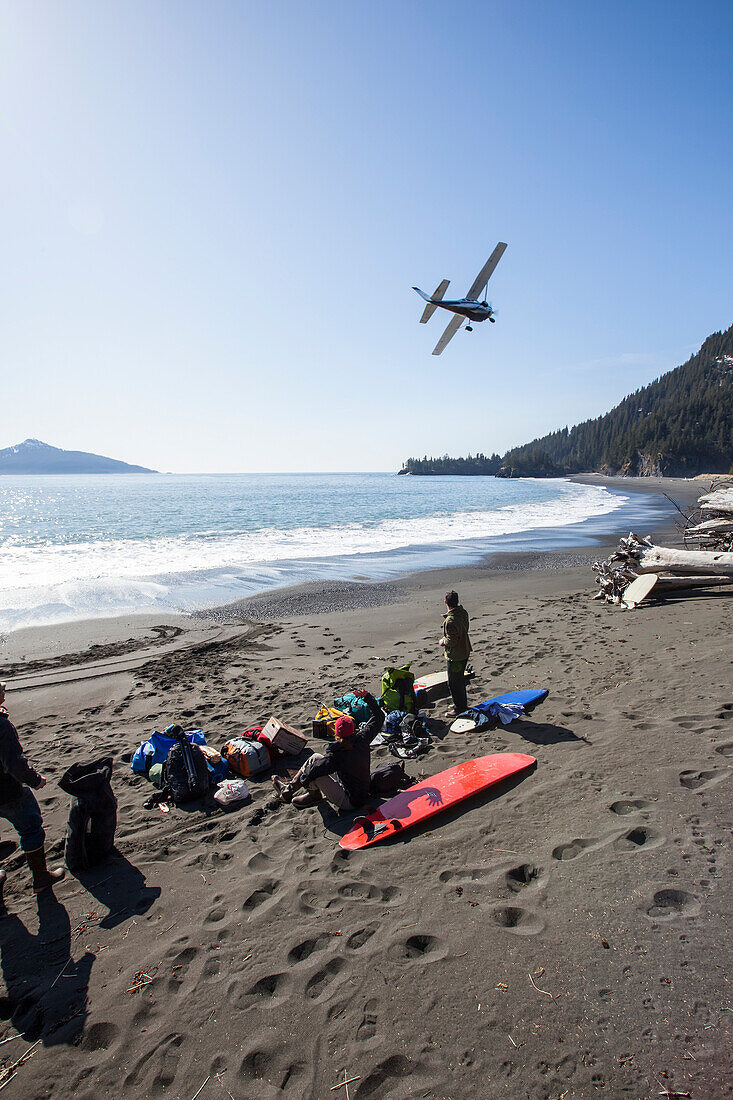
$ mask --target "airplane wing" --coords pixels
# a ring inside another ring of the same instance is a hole
[[[464,316],[456,314],[452,317],[432,354],[435,355],[440,355],[452,338],[454,336],[466,319]]]
[[[495,248],[490,257],[466,294],[466,299],[470,301],[474,301],[478,300],[478,296],[486,285],[489,279],[507,247],[507,243],[499,242]]]

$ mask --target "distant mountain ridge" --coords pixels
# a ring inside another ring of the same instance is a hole
[[[92,453],[77,451],[70,451],[55,447],[36,439],[29,438],[19,444],[0,450],[0,474],[93,474],[116,473],[152,473],[157,472],[146,468]]]
[[[465,460],[439,459],[408,459],[400,473],[424,474],[453,473],[492,473],[504,477],[555,477],[584,472],[638,476],[694,476],[701,473],[733,473],[733,325],[728,330],[712,334],[686,363],[668,372],[650,384],[634,392],[606,414],[572,427],[561,429],[506,452],[498,470],[491,469],[497,456]]]

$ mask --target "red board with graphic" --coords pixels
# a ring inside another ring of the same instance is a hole
[[[341,838],[340,847],[351,850],[368,847],[398,834],[510,777],[532,768],[537,763],[535,758],[525,754],[504,752],[481,757],[464,762],[425,780],[399,793],[370,814],[356,820],[353,827]]]

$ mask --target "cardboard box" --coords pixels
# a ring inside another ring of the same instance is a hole
[[[263,728],[262,734],[273,747],[287,754],[295,756],[299,755],[308,743],[307,737],[295,729],[281,722],[276,717],[271,717]]]

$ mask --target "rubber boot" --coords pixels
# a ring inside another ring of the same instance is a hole
[[[33,878],[33,886],[34,892],[38,893],[52,886],[65,877],[65,869],[61,868],[49,870],[46,866],[46,857],[45,850],[43,846],[33,851],[25,852],[26,859]]]
[[[314,806],[318,804],[322,801],[323,797],[322,793],[318,789],[308,788],[301,794],[299,794],[292,798],[292,805],[298,808],[306,808]]]

